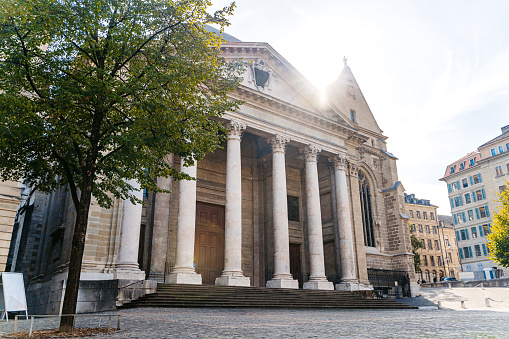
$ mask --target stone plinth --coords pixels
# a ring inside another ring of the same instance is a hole
[[[282,288],[297,289],[299,288],[298,281],[299,280],[289,279],[274,279],[267,281],[266,286],[268,288]]]
[[[226,276],[225,275],[218,277],[215,281],[215,285],[224,286],[245,286],[249,287],[250,285],[250,279],[249,277],[241,276]]]
[[[368,291],[373,290],[373,286],[369,284],[363,284],[355,281],[353,282],[342,282],[338,284],[335,285],[335,290],[344,291],[354,292],[355,291]]]
[[[303,289],[325,290],[334,290],[334,285],[333,283],[326,280],[325,281],[321,280],[312,280],[305,282],[303,285]]]
[[[174,273],[170,273],[167,277],[166,275],[165,283],[174,284],[186,284],[201,285],[202,283],[202,279],[201,275],[193,272],[194,273],[187,273],[178,272]]]

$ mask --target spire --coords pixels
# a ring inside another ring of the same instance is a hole
[[[343,61],[345,66],[347,66],[347,58],[348,57],[344,56]]]

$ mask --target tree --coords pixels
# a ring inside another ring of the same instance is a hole
[[[419,239],[414,235],[412,231],[412,227],[410,225],[411,242],[412,248],[412,252],[414,255],[414,268],[416,273],[420,272],[421,271],[420,266],[421,262],[420,258],[420,254],[418,252],[419,248],[423,248],[423,245]]]
[[[0,173],[3,180],[22,180],[35,190],[49,192],[62,187],[70,190],[76,213],[63,314],[75,314],[80,273],[90,205],[94,198],[101,207],[111,207],[114,198],[127,199],[141,204],[130,192],[133,188],[127,181],[135,178],[148,191],[163,192],[156,184],[156,178],[171,176],[178,180],[191,178],[164,161],[169,153],[177,154],[189,165],[220,145],[224,139],[223,126],[215,117],[238,108],[241,103],[226,96],[238,87],[243,66],[241,61],[227,62],[220,55],[221,36],[206,31],[205,24],[218,24],[222,33],[234,8],[234,4],[208,15],[209,0],[2,0],[0,18]],[[60,331],[71,331],[74,326],[72,317],[62,317]]]
[[[491,229],[491,233],[487,237],[488,241],[487,245],[490,251],[489,258],[504,267],[509,267],[509,189],[507,189],[499,194],[499,199],[500,205],[497,213],[493,216]]]

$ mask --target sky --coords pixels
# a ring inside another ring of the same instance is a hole
[[[509,124],[509,11],[509,1],[505,0],[382,0],[238,0],[234,15],[230,18],[231,26],[227,27],[226,32],[245,42],[268,42],[318,89],[323,89],[338,78],[343,66],[343,56],[348,57],[348,63],[380,127],[388,138],[388,151],[398,157],[399,178],[408,193],[415,193],[417,198],[426,199],[439,206],[439,214],[450,214],[446,184],[438,180],[443,177],[447,165],[462,157],[484,143],[501,134],[501,127]],[[231,1],[215,0],[212,9],[219,9]]]

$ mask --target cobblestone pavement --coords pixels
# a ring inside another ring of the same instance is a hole
[[[509,338],[509,318],[507,313],[490,311],[418,310],[350,310],[236,309],[144,308],[109,312],[121,315],[121,331],[102,336],[106,338]],[[14,321],[0,322],[0,334],[12,333]],[[57,325],[55,320],[38,320],[34,327],[40,329]],[[77,319],[77,326],[83,326],[83,321],[89,322],[88,326],[97,326],[98,318]],[[28,327],[29,321],[20,321],[18,328],[25,331]],[[102,325],[107,324],[103,318]]]

